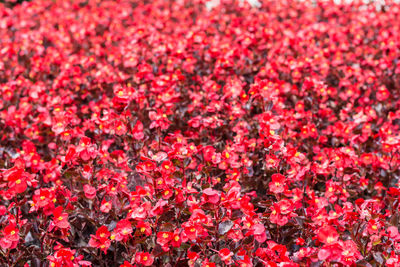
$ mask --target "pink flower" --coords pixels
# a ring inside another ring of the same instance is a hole
[[[228,248],[224,248],[222,249],[218,252],[220,257],[222,261],[224,261],[225,264],[231,264],[232,262],[232,256],[234,255]]]
[[[96,196],[96,188],[95,188],[90,185],[87,184],[83,186],[85,195],[88,199],[94,199]]]

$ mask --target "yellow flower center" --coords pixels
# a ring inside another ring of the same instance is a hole
[[[327,243],[331,243],[334,242],[334,238],[330,236],[327,238]]]

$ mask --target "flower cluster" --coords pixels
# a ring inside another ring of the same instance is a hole
[[[254,7],[246,1],[222,0],[213,5],[203,0],[166,1],[162,0],[34,0],[30,1],[3,1],[0,7],[0,266],[151,266],[400,266],[399,206],[400,202],[400,29],[400,4],[390,1],[383,5],[357,0],[334,4],[329,1],[261,1]]]

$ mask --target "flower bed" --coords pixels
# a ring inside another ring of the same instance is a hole
[[[201,266],[400,266],[399,202],[400,90],[400,5],[387,1],[387,6],[365,5],[358,1],[339,5],[321,1],[261,1],[256,7],[242,1],[227,1],[211,6],[202,1],[129,0],[109,1],[35,0],[14,5],[0,4],[0,266]]]

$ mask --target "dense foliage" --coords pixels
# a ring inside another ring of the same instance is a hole
[[[0,266],[223,266],[400,266],[399,202],[400,94],[400,5],[386,1],[387,6],[365,5],[360,1],[338,4],[328,1],[264,1],[254,8],[244,1],[225,0],[212,7],[202,1],[129,0],[109,1],[34,0],[12,6],[0,4]]]

